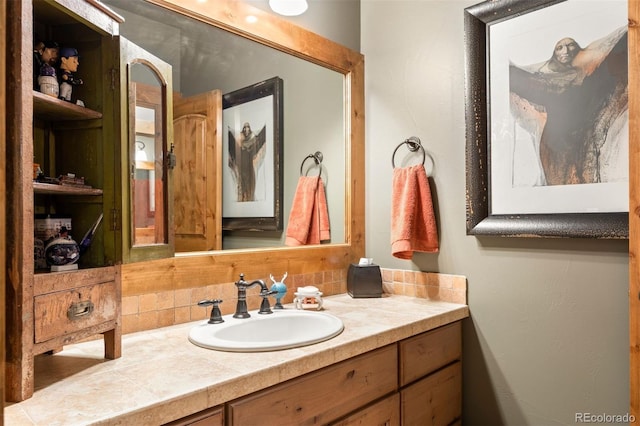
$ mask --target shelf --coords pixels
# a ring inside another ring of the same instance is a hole
[[[34,116],[42,119],[59,121],[82,120],[102,119],[102,113],[83,107],[74,104],[67,101],[61,100],[48,95],[43,94],[37,91],[33,91],[33,102]]]
[[[43,183],[37,182],[33,182],[34,193],[41,194],[75,195],[84,195],[97,196],[103,194],[103,190],[95,188],[86,188],[52,184]]]

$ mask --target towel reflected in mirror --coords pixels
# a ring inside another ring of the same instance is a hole
[[[293,201],[287,228],[285,243],[288,246],[293,246],[319,244],[323,241],[330,240],[330,228],[326,195],[323,181],[320,176],[300,176]]]

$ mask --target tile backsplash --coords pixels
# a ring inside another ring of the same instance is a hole
[[[427,272],[413,271],[382,268],[382,276],[383,292],[389,294],[403,295],[434,300],[465,304],[467,303],[467,281],[465,276]]]
[[[234,282],[187,289],[183,289],[123,297],[122,304],[122,325],[123,333],[128,333],[146,330],[208,318],[210,308],[204,308],[197,305],[199,301],[206,299],[222,299],[220,306],[223,315],[234,313],[237,297],[237,293]],[[467,282],[465,276],[425,272],[381,268],[384,293],[416,297],[462,304],[466,304]],[[303,274],[291,275],[284,281],[289,290],[281,303],[291,303],[294,297],[293,293],[297,287],[312,285],[317,287],[325,296],[346,293],[346,270],[335,270]],[[261,299],[256,289],[250,289],[247,295],[247,303],[250,310],[258,309]],[[273,283],[267,277],[262,277],[269,287]]]

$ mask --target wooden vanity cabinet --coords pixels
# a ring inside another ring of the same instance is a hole
[[[224,417],[217,407],[168,424],[173,425],[200,424],[191,422],[194,418],[213,422],[201,424],[220,426],[223,418],[226,426],[236,426],[252,424],[359,426],[393,426],[397,425],[416,426],[461,424],[462,388],[461,360],[462,356],[461,325],[458,321],[352,358],[226,403]]]

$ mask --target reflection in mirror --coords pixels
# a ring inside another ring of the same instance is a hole
[[[275,77],[281,78],[284,84],[283,91],[283,231],[226,231],[222,236],[222,249],[275,247],[284,246],[285,234],[302,162],[308,155],[318,151],[323,152],[322,177],[325,184],[331,231],[330,244],[346,243],[346,210],[347,190],[351,183],[347,181],[347,128],[345,102],[346,82],[343,74],[264,45],[200,21],[144,1],[103,0],[126,20],[119,28],[123,36],[172,65],[174,100],[198,96],[218,89],[223,95]],[[219,160],[215,165],[223,177],[230,176],[228,166]],[[176,136],[176,150],[181,145]],[[222,217],[215,220],[221,224]]]
[[[166,244],[168,235],[164,213],[166,209],[166,185],[164,185],[164,152],[163,148],[164,138],[162,120],[162,85],[153,71],[146,64],[134,63],[130,67],[130,78],[129,82],[131,107],[130,112],[133,116],[130,121],[134,126],[133,136],[130,145],[130,158],[135,159],[131,165],[131,189],[132,247],[157,244]]]

